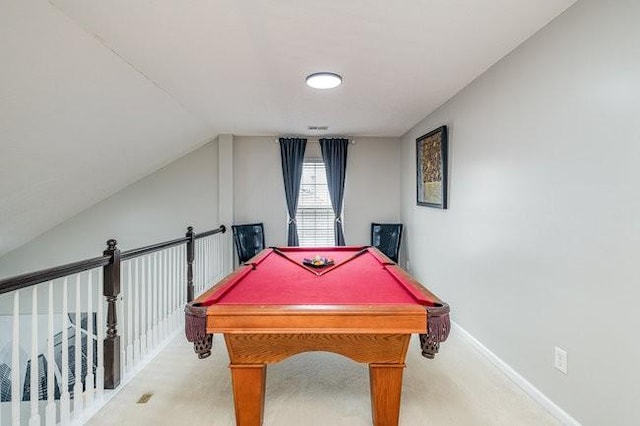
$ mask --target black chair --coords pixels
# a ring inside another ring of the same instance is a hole
[[[263,223],[256,223],[252,224],[232,225],[233,236],[240,264],[242,264],[254,256],[259,252],[265,248],[265,243]]]
[[[399,255],[403,226],[402,224],[390,224],[372,223],[371,228],[371,245],[377,248],[394,262],[397,264]]]

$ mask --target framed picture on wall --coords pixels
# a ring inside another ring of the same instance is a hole
[[[448,158],[447,153],[448,149],[447,130],[447,126],[442,126],[416,139],[417,181],[417,205],[426,206],[444,209],[447,209],[447,168]]]

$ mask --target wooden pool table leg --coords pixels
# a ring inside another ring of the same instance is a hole
[[[401,397],[403,372],[405,364],[380,364],[370,363],[369,368],[373,426],[397,426],[399,419],[399,413]]]
[[[266,364],[230,364],[231,371],[236,423],[237,426],[261,426],[263,421],[266,375]]]

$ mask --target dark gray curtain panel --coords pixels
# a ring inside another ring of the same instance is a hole
[[[296,221],[296,213],[298,202],[300,185],[305,151],[307,140],[300,138],[280,138],[281,161],[282,165],[283,177],[287,206],[289,216],[288,229],[288,246],[298,246],[299,242]]]
[[[341,138],[335,138],[331,139],[320,139],[321,150],[326,171],[328,187],[335,218],[334,228],[336,245],[341,246],[345,246],[345,241],[341,217],[347,161],[347,152],[349,140]]]

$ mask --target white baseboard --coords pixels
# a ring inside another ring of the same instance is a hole
[[[491,362],[495,366],[532,398],[564,425],[576,426],[580,426],[580,423],[552,401],[511,367],[476,339],[457,323],[452,322],[453,329],[466,341],[470,344]]]

